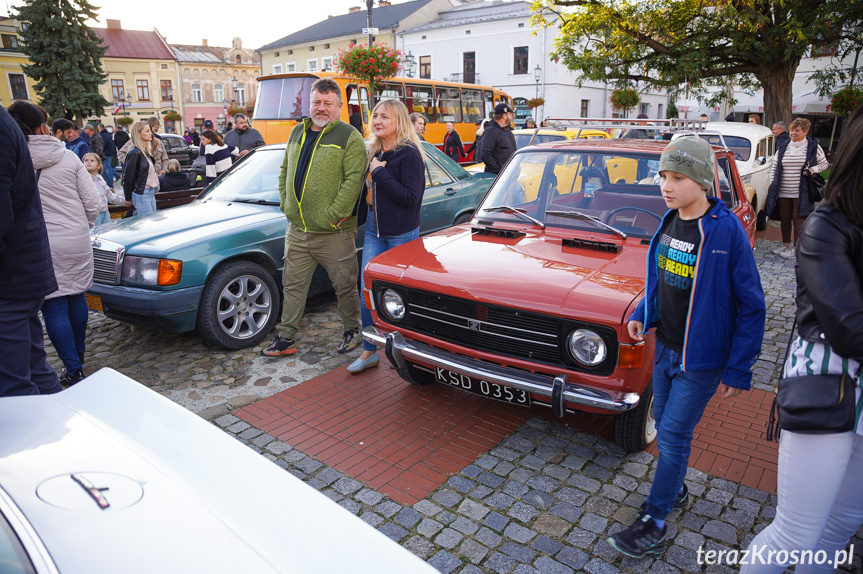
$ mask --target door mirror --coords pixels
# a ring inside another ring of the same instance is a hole
[[[760,165],[765,165],[767,160],[765,156],[760,156],[756,159],[756,163]]]

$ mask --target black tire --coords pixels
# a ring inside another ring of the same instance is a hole
[[[280,295],[276,281],[268,271],[259,265],[248,261],[234,261],[226,264],[213,273],[206,283],[198,310],[197,331],[208,342],[227,349],[238,349],[254,346],[269,335],[278,317]]]
[[[656,426],[653,414],[653,391],[651,382],[647,385],[638,405],[630,411],[614,417],[614,430],[615,442],[629,452],[637,452],[645,450],[656,437]]]
[[[768,213],[763,209],[757,213],[756,220],[756,231],[763,231],[767,229],[769,224],[768,219]],[[757,197],[755,195],[753,205],[757,207]]]
[[[465,213],[461,214],[455,218],[453,225],[458,225],[470,222],[472,218],[473,213]]]

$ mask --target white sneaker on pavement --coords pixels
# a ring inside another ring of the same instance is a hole
[[[796,257],[796,252],[794,248],[787,248],[782,252],[778,254],[781,256],[787,258],[792,258]]]
[[[780,246],[771,250],[773,254],[781,255],[789,248],[784,245],[785,244],[780,244]]]

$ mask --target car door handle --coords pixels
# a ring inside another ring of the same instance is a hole
[[[447,188],[445,192],[444,191],[444,195],[449,196],[455,195],[457,192],[458,191],[452,188]]]

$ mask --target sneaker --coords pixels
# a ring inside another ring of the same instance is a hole
[[[613,535],[606,540],[609,544],[624,555],[638,559],[650,554],[661,554],[665,549],[666,545],[667,527],[659,528],[649,514],[643,514],[630,527]]]
[[[689,498],[688,487],[684,484],[682,493],[674,503],[673,508],[674,510],[683,509],[687,508],[689,504]],[[639,517],[646,513],[647,503],[646,500],[639,508]]]
[[[344,331],[343,337],[337,348],[337,353],[344,354],[354,349],[361,344],[361,337],[358,337],[356,331],[348,329]]]
[[[781,255],[786,252],[789,248],[783,244],[778,247],[774,249],[771,250],[772,253],[779,255]]]
[[[781,256],[787,258],[792,258],[796,257],[796,252],[794,248],[787,248],[786,250],[778,254]]]
[[[295,353],[298,351],[295,342],[293,338],[286,338],[276,335],[271,344],[260,352],[262,356],[276,356],[287,355]]]
[[[66,370],[63,371],[59,378],[60,385],[66,387],[71,386],[79,382],[85,378],[85,375],[82,368],[78,370],[70,373]]]

